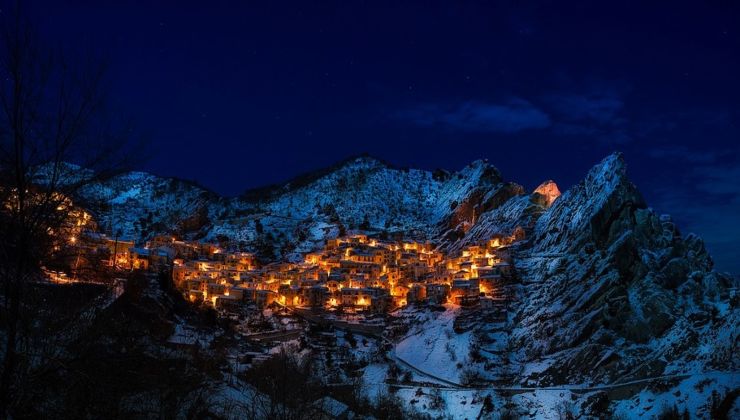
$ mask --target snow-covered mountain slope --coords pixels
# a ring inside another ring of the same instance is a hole
[[[142,241],[156,234],[184,234],[197,231],[210,223],[210,214],[223,205],[224,200],[215,194],[193,184],[176,179],[162,178],[142,172],[129,172],[98,183],[86,185],[80,192],[82,203],[92,210],[100,226],[111,234],[124,238]]]
[[[451,251],[499,233],[510,233],[521,227],[527,238],[511,250],[520,283],[506,286],[515,297],[502,323],[471,312],[463,322],[473,327],[455,336],[438,336],[436,347],[467,338],[470,352],[467,358],[458,358],[463,367],[459,373],[476,385],[493,384],[498,387],[531,388],[513,400],[518,409],[544,416],[555,407],[571,407],[574,413],[585,415],[655,416],[674,405],[694,417],[709,418],[732,406],[740,390],[740,300],[737,295],[737,280],[712,270],[712,262],[700,238],[693,234],[683,236],[668,216],[654,213],[628,178],[622,155],[614,153],[595,166],[581,182],[558,197],[557,186],[547,181],[530,195],[514,194],[508,200],[483,212],[469,230],[455,241],[440,242]],[[536,389],[559,389],[549,397]],[[423,330],[432,331],[445,325],[423,325]]]
[[[624,162],[619,154],[610,156],[592,169],[584,180],[561,196],[535,223],[530,247],[519,254],[517,267],[525,284],[523,302],[517,315],[519,321],[512,338],[525,363],[535,360],[544,370],[525,379],[548,383],[567,381],[613,381],[644,376],[740,367],[740,357],[731,349],[736,345],[738,320],[737,302],[730,303],[731,279],[711,271],[712,263],[701,241],[694,234],[683,238],[668,216],[659,216],[646,206],[635,186],[627,179]]]
[[[441,232],[473,224],[480,200],[501,200],[501,196],[492,193],[507,186],[496,169],[483,161],[477,161],[455,173],[393,168],[373,158],[362,157],[349,160],[335,169],[299,186],[290,183],[256,194],[233,198],[223,198],[195,185],[174,179],[166,179],[139,172],[132,172],[86,188],[80,195],[85,203],[103,203],[93,208],[103,228],[141,242],[156,234],[171,233],[185,237],[216,241],[228,240],[244,249],[258,252],[267,259],[295,256],[321,246],[325,240],[351,229],[432,240]]]

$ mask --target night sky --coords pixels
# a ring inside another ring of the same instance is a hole
[[[740,273],[740,82],[740,4],[732,1],[660,2],[493,2],[487,4],[472,2],[305,2],[177,2],[47,1],[26,2],[43,34],[61,46],[92,50],[110,60],[110,96],[115,108],[135,121],[136,134],[146,139],[148,160],[140,168],[157,174],[192,179],[224,195],[234,195],[252,187],[279,182],[363,152],[402,167],[459,169],[475,159],[486,158],[507,177],[531,189],[545,179],[553,179],[564,189],[579,181],[593,164],[615,149],[624,152],[631,176],[653,208],[673,215],[683,232],[693,231],[704,237],[720,269]]]

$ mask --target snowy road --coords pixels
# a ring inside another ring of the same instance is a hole
[[[408,369],[434,383],[440,384],[442,388],[449,388],[459,390],[472,390],[514,393],[522,393],[540,391],[567,391],[575,393],[583,393],[599,391],[612,391],[661,380],[677,380],[682,381],[692,377],[714,376],[718,375],[740,378],[740,372],[725,372],[711,371],[696,373],[686,373],[654,376],[617,383],[597,385],[575,384],[567,384],[545,387],[501,386],[466,386],[458,381],[460,370],[458,361],[464,361],[468,353],[468,347],[464,344],[469,341],[466,334],[455,334],[452,329],[452,322],[458,314],[456,307],[448,307],[446,312],[433,315],[436,319],[429,321],[422,327],[393,344],[387,356],[397,364]]]
[[[469,389],[458,383],[450,381],[425,371],[415,366],[399,357],[395,352],[395,350],[391,350],[388,354],[388,357],[398,363],[414,371],[418,374],[429,378],[435,381],[441,382],[443,384],[448,385],[454,389]]]

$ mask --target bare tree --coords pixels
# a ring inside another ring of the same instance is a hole
[[[255,388],[247,395],[251,403],[244,415],[250,418],[279,418],[289,420],[298,420],[316,418],[323,408],[317,400],[327,394],[318,381],[309,358],[304,360],[283,347],[277,354],[247,371],[245,375],[246,382]]]
[[[23,371],[18,365],[30,363],[18,347],[27,330],[24,326],[34,312],[27,305],[33,282],[41,278],[43,265],[58,256],[68,243],[77,240],[71,234],[81,223],[80,209],[70,200],[77,192],[91,183],[116,174],[130,163],[123,150],[123,137],[110,134],[117,131],[127,133],[126,128],[106,118],[104,87],[105,66],[95,60],[73,59],[45,48],[20,7],[0,11],[0,182],[0,288],[0,325],[5,332],[0,353],[2,360],[0,379],[0,416],[7,416],[11,410],[10,404],[17,399],[18,384]]]

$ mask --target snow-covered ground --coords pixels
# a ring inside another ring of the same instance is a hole
[[[740,389],[740,373],[713,373],[699,374],[690,376],[668,390],[653,391],[645,389],[630,399],[619,401],[615,404],[614,414],[629,417],[638,416],[648,418],[656,416],[662,411],[675,405],[680,413],[686,410],[697,417],[706,418],[711,417],[707,403],[714,390],[723,397],[728,391]],[[734,419],[740,418],[740,401],[736,398],[734,408],[727,418]]]
[[[500,400],[491,393],[484,392],[473,390],[442,390],[436,391],[432,388],[418,389],[405,388],[396,391],[397,395],[411,407],[416,411],[428,414],[434,417],[440,416],[457,420],[471,419],[477,419],[483,407],[483,402],[486,395],[490,395],[495,408],[501,406]],[[440,397],[443,403],[435,405],[436,394]]]
[[[446,305],[446,312],[430,312],[432,319],[422,324],[408,335],[395,346],[394,353],[397,358],[433,378],[437,378],[456,384],[460,384],[460,375],[464,367],[470,363],[468,359],[471,333],[456,334],[453,328],[453,321],[461,309],[453,305]]]

